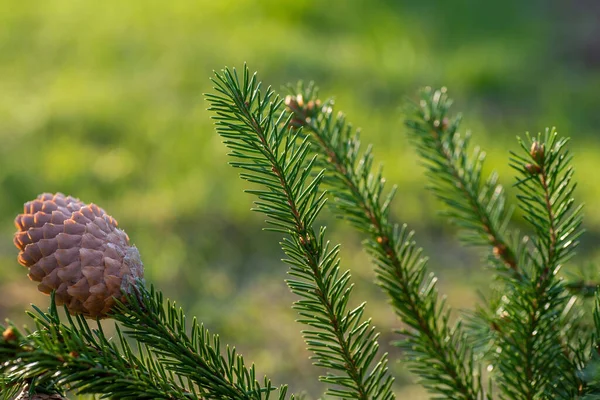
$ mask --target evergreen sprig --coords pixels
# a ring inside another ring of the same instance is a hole
[[[3,393],[16,385],[21,386],[34,380],[37,386],[50,385],[58,388],[74,390],[81,394],[92,393],[123,399],[201,399],[193,390],[187,390],[174,384],[174,376],[157,364],[149,354],[149,348],[139,345],[135,352],[127,342],[121,331],[117,329],[117,342],[107,337],[99,323],[97,329],[92,329],[82,316],[73,317],[67,314],[67,325],[61,321],[53,298],[49,311],[45,312],[34,306],[36,313],[28,313],[36,325],[36,330],[27,334],[19,331],[13,326],[3,328],[11,330],[12,334],[4,336],[0,343],[0,371],[6,378],[7,387],[2,388]]]
[[[585,395],[580,397],[586,400],[596,400],[600,399],[600,293],[596,293],[594,297],[593,322],[593,331],[589,338],[591,345],[589,359],[587,365],[581,370],[580,374],[581,380],[585,383],[586,389]]]
[[[554,129],[546,129],[545,134],[533,138],[528,134],[526,140],[518,139],[525,154],[512,153],[512,167],[521,175],[518,183],[520,206],[524,212],[524,217],[531,225],[535,233],[533,244],[538,255],[539,279],[543,280],[551,274],[556,275],[556,270],[574,255],[574,249],[578,244],[577,240],[583,232],[580,228],[582,220],[582,205],[576,207],[575,200],[572,196],[576,186],[573,180],[574,171],[571,165],[572,157],[566,149],[569,138],[559,137]]]
[[[556,136],[546,135],[544,143],[538,141],[536,149],[527,149],[526,157],[513,154],[513,165],[522,176],[518,185],[521,189],[520,202],[524,210],[526,219],[532,223],[537,236],[520,240],[517,234],[508,230],[511,214],[505,205],[505,195],[494,172],[485,182],[481,175],[485,154],[477,147],[468,158],[469,135],[461,136],[457,131],[461,117],[450,118],[448,112],[451,102],[444,89],[435,91],[428,88],[422,91],[420,104],[413,104],[407,124],[412,139],[427,169],[433,191],[448,207],[446,213],[461,230],[460,237],[466,244],[490,247],[495,258],[490,258],[495,266],[500,266],[503,295],[478,310],[475,324],[480,325],[478,339],[484,338],[495,351],[490,353],[498,370],[494,376],[499,387],[509,398],[530,399],[547,396],[569,398],[577,393],[576,363],[568,359],[569,344],[561,341],[561,324],[567,297],[564,283],[554,278],[559,262],[564,262],[572,255],[580,221],[579,209],[572,210],[573,203],[572,170],[568,169],[563,173],[570,158],[563,153],[565,140],[554,141]],[[562,229],[563,241],[558,242],[557,228]],[[544,148],[552,148],[551,155],[545,158]]]
[[[458,132],[462,116],[452,116],[448,113],[453,102],[448,96],[445,88],[436,91],[428,87],[419,91],[419,102],[407,102],[405,123],[410,141],[415,147],[426,172],[431,190],[447,206],[442,212],[459,230],[459,238],[463,244],[485,248],[488,264],[496,268],[500,275],[499,288],[493,287],[492,293],[483,298],[483,304],[478,304],[469,319],[468,328],[475,349],[487,357],[496,358],[496,339],[504,333],[497,329],[502,315],[501,302],[505,283],[502,278],[522,280],[522,265],[528,259],[527,240],[508,228],[513,209],[506,206],[506,197],[504,189],[498,182],[498,176],[494,171],[485,179],[482,174],[486,154],[478,147],[470,150],[470,133],[462,135]]]
[[[218,132],[232,151],[230,155],[236,158],[232,165],[247,171],[241,174],[243,179],[261,185],[260,189],[248,191],[258,197],[255,210],[267,215],[270,229],[287,235],[282,244],[293,278],[287,281],[291,291],[302,298],[294,304],[300,316],[300,321],[311,328],[303,332],[308,347],[314,354],[315,364],[327,368],[329,373],[320,379],[331,385],[327,394],[342,398],[369,399],[394,399],[391,389],[392,379],[388,374],[386,354],[376,360],[378,348],[377,335],[369,320],[363,320],[364,303],[353,309],[347,310],[352,288],[349,271],[341,272],[339,267],[338,246],[331,247],[325,240],[325,229],[321,228],[317,234],[313,228],[314,219],[325,204],[325,194],[319,187],[323,177],[323,171],[311,176],[316,157],[310,157],[309,141],[297,130],[289,129],[293,116],[282,110],[282,100],[269,88],[262,92],[258,81],[245,66],[241,80],[235,70],[224,70],[213,79],[217,93],[208,95]]]
[[[152,288],[148,290],[140,285],[138,292],[129,296],[126,304],[120,303],[112,316],[123,325],[125,335],[146,346],[155,357],[157,365],[174,374],[190,389],[197,386],[203,398],[220,399],[268,399],[277,391],[276,399],[282,400],[286,398],[287,386],[275,388],[265,376],[263,386],[258,382],[254,365],[247,369],[242,356],[236,353],[235,348],[227,347],[223,356],[218,335],[211,335],[194,317],[189,334],[184,311],[169,301],[164,301],[162,293]],[[189,379],[190,384],[184,380]]]
[[[453,326],[449,325],[450,311],[439,299],[435,286],[437,278],[426,271],[426,261],[407,227],[392,223],[389,215],[390,205],[396,191],[395,186],[385,197],[385,182],[381,169],[376,173],[372,173],[373,155],[370,147],[361,153],[359,136],[346,121],[342,113],[333,113],[333,101],[327,101],[322,106],[313,84],[304,87],[301,83],[296,88],[290,87],[292,94],[286,98],[286,104],[294,114],[293,121],[295,126],[301,127],[309,134],[317,152],[322,155],[320,166],[326,169],[326,180],[336,201],[336,208],[338,215],[350,221],[354,227],[368,236],[363,244],[375,262],[379,284],[390,297],[395,311],[410,328],[398,331],[406,337],[398,343],[411,361],[411,368],[421,379],[422,384],[436,394],[459,399],[476,399],[484,396],[480,381],[474,376],[477,372],[460,324]]]
[[[572,177],[574,171],[565,164],[571,159],[565,149],[566,139],[561,139],[552,131],[547,130],[545,135],[534,140],[528,136],[527,144],[520,140],[523,154],[512,153],[512,165],[518,172],[519,203],[523,210],[525,219],[531,223],[535,234],[531,237],[526,237],[517,249],[519,274],[501,275],[503,294],[490,308],[494,313],[480,311],[478,322],[492,329],[483,329],[495,351],[490,353],[497,371],[494,375],[496,382],[504,394],[511,399],[555,398],[569,399],[586,393],[587,389],[578,374],[590,357],[586,355],[590,342],[584,338],[575,338],[565,329],[579,327],[579,333],[585,333],[586,329],[576,323],[582,312],[572,311],[576,297],[570,296],[567,287],[557,275],[562,263],[571,258],[580,233],[581,207],[574,208]]]
[[[457,132],[461,119],[460,115],[452,117],[447,113],[453,101],[446,95],[446,89],[434,90],[426,87],[420,93],[420,102],[408,104],[406,124],[409,136],[427,170],[427,174],[430,183],[429,187],[437,197],[448,206],[443,213],[460,229],[459,238],[468,245],[481,246],[491,249],[496,258],[502,262],[497,265],[518,275],[520,273],[517,254],[513,245],[514,239],[507,229],[513,210],[506,206],[506,197],[504,189],[498,182],[498,175],[494,172],[484,179],[482,172],[486,154],[479,147],[475,147],[469,157],[470,134],[461,135]]]
[[[504,370],[503,377],[518,366],[523,368],[522,382],[503,381],[507,391],[518,392],[524,398],[533,398],[541,393],[568,398],[581,393],[574,389],[579,381],[576,375],[577,363],[571,360],[567,345],[562,342],[560,321],[569,297],[564,283],[556,277],[562,265],[573,256],[578,238],[581,234],[582,206],[575,206],[574,193],[573,170],[570,164],[571,157],[566,148],[568,139],[559,137],[555,131],[547,129],[545,134],[532,139],[528,134],[525,141],[519,139],[523,153],[512,153],[511,165],[520,175],[517,183],[519,204],[534,232],[526,269],[522,272],[528,279],[517,280],[509,289],[515,293],[503,304],[509,315],[502,330],[508,328],[508,335],[512,338],[511,349],[516,347],[520,350],[517,356],[503,358],[498,366]]]
[[[4,385],[6,389],[16,386],[20,387],[34,379],[37,387],[48,384],[57,388],[73,390],[79,393],[100,394],[120,399],[227,399],[238,400],[275,398],[286,399],[287,386],[275,388],[265,376],[263,386],[257,381],[254,366],[247,368],[241,355],[237,354],[234,348],[227,348],[224,356],[221,352],[219,337],[211,334],[193,320],[190,336],[186,330],[185,313],[169,301],[165,303],[161,292],[139,286],[136,294],[129,295],[127,304],[119,303],[112,317],[121,323],[125,330],[116,325],[117,344],[104,334],[100,321],[97,329],[91,329],[85,317],[67,315],[68,325],[62,324],[53,299],[48,314],[36,308],[37,314],[30,314],[38,329],[25,336],[13,327],[5,328],[14,331],[14,336],[8,334],[9,339],[0,340],[0,372],[6,377]],[[132,339],[138,343],[134,351],[127,342]]]

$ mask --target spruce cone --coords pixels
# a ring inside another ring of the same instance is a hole
[[[93,204],[88,205],[75,198],[58,193],[54,195],[45,192],[35,200],[25,203],[24,213],[17,216],[14,222],[18,229],[14,237],[14,243],[21,250],[18,259],[21,264],[29,268],[29,276],[31,280],[39,282],[38,288],[41,292],[49,294],[56,289],[55,297],[57,305],[65,304],[71,314],[81,314],[90,318],[104,318],[115,303],[114,297],[124,302],[123,290],[127,292],[143,278],[143,268],[137,248],[129,245],[129,238],[125,232],[117,228],[117,221],[107,214],[104,210]]]

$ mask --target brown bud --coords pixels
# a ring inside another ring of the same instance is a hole
[[[533,141],[530,151],[530,154],[535,162],[539,165],[542,165],[544,161],[545,153],[545,146],[537,141]]]
[[[321,101],[318,99],[314,100],[310,100],[307,105],[306,108],[306,115],[310,118],[316,116],[322,107]]]
[[[318,99],[314,100],[311,100],[308,102],[307,109],[310,112],[318,110],[321,106],[321,101]]]
[[[2,335],[3,339],[8,342],[11,342],[17,340],[17,336],[13,328],[11,327],[9,327],[5,329]]]
[[[296,114],[302,112],[305,106],[303,96],[299,94],[295,96],[290,95],[286,96],[284,100],[284,103],[288,109],[292,112]]]
[[[506,254],[506,246],[503,244],[499,244],[493,247],[493,254],[498,258],[500,258]]]
[[[525,165],[525,168],[530,174],[535,175],[539,174],[542,170],[540,166],[536,164],[531,164],[529,163]]]
[[[298,107],[298,105],[294,96],[288,95],[287,95],[284,100],[284,104],[292,111]]]
[[[442,121],[441,126],[442,130],[444,130],[444,131],[448,128],[449,124],[450,123],[448,118],[446,117],[444,117]]]
[[[301,93],[294,96],[290,95],[286,96],[284,102],[288,110],[293,113],[293,116],[289,123],[289,126],[295,128],[299,128],[304,126],[312,120],[312,118],[316,116],[321,107],[321,101],[317,99],[307,101],[306,103]]]
[[[18,259],[21,264],[29,268],[29,279],[39,282],[38,290],[49,295],[55,289],[55,298],[58,306],[65,304],[71,314],[80,314],[92,318],[104,318],[115,303],[115,298],[125,301],[123,291],[127,292],[143,278],[143,268],[137,248],[129,245],[129,239],[125,232],[117,228],[117,221],[96,205],[83,203],[78,199],[58,193],[53,195],[46,193],[25,204],[23,214],[16,216],[15,223],[18,230],[14,237],[14,242],[20,251]]]

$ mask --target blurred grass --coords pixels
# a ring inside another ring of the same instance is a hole
[[[451,231],[435,213],[438,205],[424,189],[423,173],[406,139],[398,106],[421,85],[446,85],[466,116],[463,126],[473,129],[475,141],[489,150],[488,167],[499,169],[507,186],[512,183],[507,150],[515,145],[514,136],[527,130],[536,132],[551,124],[571,137],[579,185],[577,196],[586,203],[588,238],[582,252],[596,258],[594,242],[600,236],[600,209],[595,208],[600,191],[595,174],[600,167],[598,133],[599,45],[593,22],[599,8],[584,0],[571,3],[509,0],[496,3],[459,0],[453,2],[338,0],[254,1],[104,2],[96,7],[85,1],[9,1],[0,2],[0,288],[0,315],[24,324],[23,310],[31,301],[41,306],[47,302],[16,263],[16,250],[12,245],[13,219],[24,203],[43,191],[68,193],[102,206],[124,226],[145,260],[147,278],[222,336],[224,342],[234,344],[277,382],[290,382],[292,389],[317,395],[324,388],[314,379],[320,371],[310,366],[291,306],[293,299],[282,282],[286,276],[275,234],[261,233],[262,217],[250,213],[251,197],[241,194],[245,186],[227,164],[226,151],[212,127],[202,94],[211,90],[209,78],[213,70],[247,63],[264,81],[277,87],[299,79],[316,80],[324,96],[333,96],[355,126],[363,127],[363,141],[373,143],[377,160],[384,163],[388,181],[401,185],[394,212],[397,218],[417,229],[417,238],[432,257],[431,268],[440,274],[441,290],[455,306],[471,306],[476,300],[476,288],[484,286],[489,276],[477,269],[478,254],[458,248]],[[345,224],[330,220],[332,240],[343,242],[343,266],[352,269],[357,288],[354,300],[369,299],[369,310],[383,333],[381,342],[395,361],[400,354],[388,345],[397,322],[375,285],[368,259],[360,252],[359,240]],[[392,363],[397,373],[398,392],[417,399],[422,394],[400,365]]]

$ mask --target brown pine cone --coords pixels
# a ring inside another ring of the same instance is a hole
[[[88,205],[75,198],[58,193],[54,194],[44,193],[35,200],[25,203],[24,213],[17,216],[14,222],[18,229],[14,237],[14,243],[21,250],[18,259],[21,264],[29,268],[29,279],[39,282],[38,289],[47,295],[56,290],[55,298],[58,306],[65,304],[71,314],[80,314],[92,318],[104,318],[115,303],[114,297],[124,301],[123,291],[127,292],[143,278],[143,267],[137,247],[129,245],[129,238],[125,232],[117,228],[117,221],[107,214],[104,210],[93,204]]]

